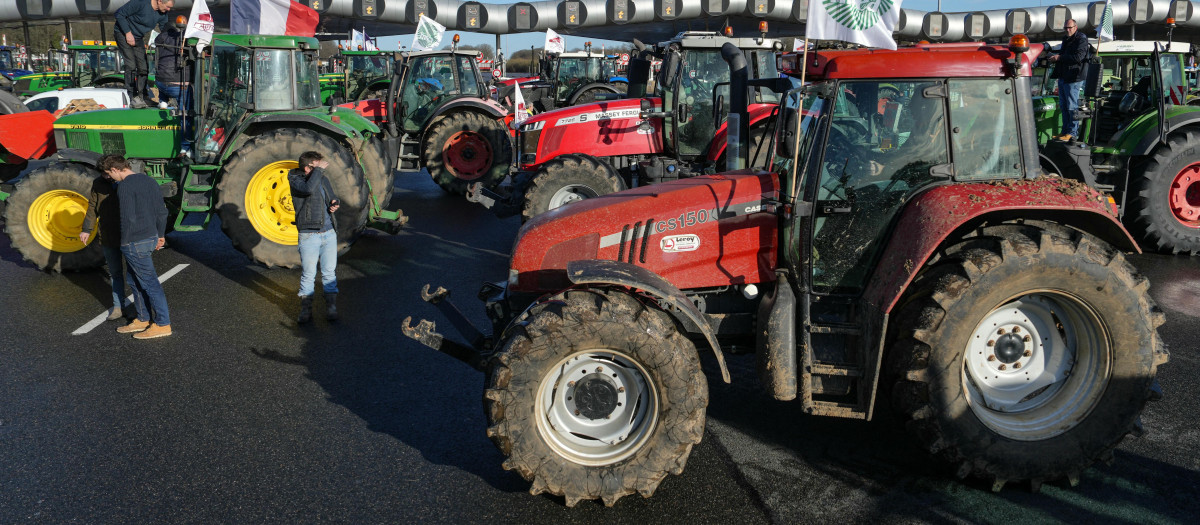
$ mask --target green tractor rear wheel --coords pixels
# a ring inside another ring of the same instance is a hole
[[[71,271],[95,268],[103,265],[103,257],[95,230],[86,245],[78,239],[87,208],[93,180],[100,174],[82,165],[69,163],[55,163],[35,169],[19,182],[8,200],[5,214],[6,230],[14,247],[29,261],[39,268],[54,271]]]
[[[27,112],[28,108],[24,104],[17,96],[7,91],[0,90],[0,115]]]
[[[364,147],[361,162],[365,168],[365,176],[371,187],[371,192],[376,200],[379,207],[386,208],[390,202],[394,191],[395,171],[391,169],[391,163],[388,162],[386,149],[379,139],[374,139]]]
[[[298,167],[298,158],[303,152],[314,151],[321,153],[329,164],[325,174],[341,203],[336,215],[339,253],[345,252],[362,231],[368,215],[368,194],[363,171],[348,149],[334,139],[306,129],[278,129],[255,136],[240,147],[225,165],[218,189],[217,207],[223,230],[237,248],[255,261],[268,266],[295,267],[300,264],[295,216],[287,176],[289,171]]]
[[[479,113],[471,112],[459,112],[447,116],[434,123],[427,134],[422,159],[432,178],[445,191],[455,194],[465,194],[468,184],[478,182],[485,188],[493,188],[507,176],[512,159],[512,147],[508,132],[501,121]]]

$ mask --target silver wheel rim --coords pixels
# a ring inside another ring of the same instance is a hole
[[[986,426],[1001,435],[1015,440],[1028,441],[1042,440],[1062,434],[1079,424],[1096,405],[1104,391],[1111,374],[1111,348],[1106,330],[1093,310],[1077,298],[1061,292],[1044,291],[1020,296],[993,310],[975,327],[968,343],[962,369],[964,390],[973,414]]]
[[[630,456],[643,446],[656,427],[658,416],[659,392],[646,370],[638,363],[624,354],[610,349],[599,349],[574,354],[560,361],[543,377],[538,389],[537,428],[549,446],[562,456],[576,463],[591,466],[600,466],[616,463]]]
[[[556,191],[550,200],[549,209],[554,209],[575,202],[598,196],[597,192],[585,185],[573,184],[575,185],[568,185]]]

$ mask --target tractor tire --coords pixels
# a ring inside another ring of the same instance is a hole
[[[693,446],[701,442],[709,393],[695,346],[683,336],[665,313],[622,291],[574,290],[558,295],[534,308],[523,323],[516,324],[489,365],[484,400],[489,436],[505,457],[503,468],[515,471],[533,484],[529,492],[563,496],[568,507],[582,500],[600,499],[610,507],[620,498],[635,492],[649,498],[667,474],[681,474]]]
[[[27,112],[28,108],[18,97],[11,92],[0,90],[0,115],[3,115]]]
[[[40,269],[57,272],[93,269],[103,265],[104,259],[95,229],[86,245],[78,239],[85,216],[93,180],[101,174],[80,164],[66,163],[53,163],[34,170],[19,181],[8,200],[5,212],[6,230],[14,247],[30,262]]]
[[[478,112],[457,112],[437,120],[431,127],[426,137],[422,159],[432,178],[444,191],[454,194],[465,194],[468,184],[478,182],[485,188],[494,188],[507,176],[512,159],[512,145],[508,131],[502,122]]]
[[[298,167],[297,158],[306,151],[318,151],[329,164],[325,174],[341,203],[336,215],[339,253],[344,253],[360,234],[367,220],[369,197],[362,168],[344,145],[329,137],[308,129],[288,128],[269,131],[251,138],[239,147],[223,167],[218,192],[217,206],[223,230],[237,248],[253,260],[266,266],[291,268],[299,265],[298,236],[294,223],[295,212],[293,208],[287,177],[288,171]]]
[[[895,319],[910,323],[897,329],[899,341],[889,356],[889,369],[894,377],[890,397],[913,435],[927,450],[957,469],[958,476],[984,478],[998,491],[1005,483],[1028,480],[1035,489],[1043,482],[1064,478],[1074,482],[1094,461],[1111,457],[1112,450],[1135,426],[1147,400],[1151,398],[1157,365],[1168,360],[1157,330],[1165,318],[1147,293],[1148,284],[1119,252],[1093,236],[1053,224],[1030,222],[991,225],[943,251],[917,278]]]
[[[1187,131],[1170,135],[1165,145],[1159,145],[1143,166],[1140,176],[1134,172],[1126,218],[1132,218],[1132,227],[1146,245],[1158,251],[1176,254],[1200,255],[1200,161],[1195,160],[1200,152],[1200,132]]]
[[[361,165],[365,166],[365,176],[370,185],[370,191],[377,200],[379,208],[387,208],[394,193],[395,171],[391,168],[392,164],[388,162],[386,150],[381,140],[373,139],[364,148]]]
[[[612,167],[606,163],[592,156],[580,154],[560,156],[547,163],[532,176],[524,195],[525,199],[522,211],[523,220],[527,221],[543,213],[574,202],[597,197],[626,189],[625,183]]]

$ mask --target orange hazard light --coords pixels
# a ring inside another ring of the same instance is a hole
[[[1017,53],[1023,53],[1029,50],[1029,40],[1027,36],[1023,34],[1015,34],[1010,38],[1009,49]]]

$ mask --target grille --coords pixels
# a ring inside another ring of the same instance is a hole
[[[105,154],[111,154],[124,155],[126,151],[125,149],[124,136],[122,133],[99,133],[101,151]]]
[[[24,91],[27,91],[31,88],[32,80],[27,78],[18,78],[15,83],[13,88],[14,92],[19,94]]]
[[[90,149],[90,142],[88,134],[86,131],[69,131],[67,143],[70,148],[83,149]]]

